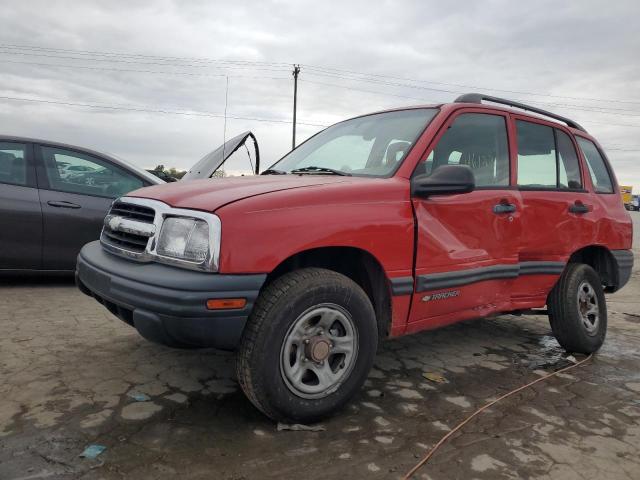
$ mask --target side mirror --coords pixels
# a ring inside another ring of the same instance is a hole
[[[413,196],[425,198],[434,195],[438,195],[461,194],[473,191],[475,187],[475,180],[473,172],[467,165],[443,165],[436,168],[431,175],[422,174],[415,177],[411,180],[411,192]]]

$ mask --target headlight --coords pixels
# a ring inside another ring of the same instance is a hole
[[[156,254],[165,260],[175,259],[175,263],[183,264],[187,262],[199,269],[213,271],[217,270],[219,245],[220,245],[220,223],[218,218],[213,216],[218,222],[210,222],[197,218],[177,216],[166,216],[163,221],[156,248]]]

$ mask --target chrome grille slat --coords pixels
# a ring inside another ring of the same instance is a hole
[[[113,230],[106,222],[103,228],[101,240],[105,244],[120,248],[135,253],[143,253],[147,246],[149,236],[146,236],[119,230]],[[106,218],[115,216],[130,222],[138,222],[144,224],[154,224],[156,213],[154,209],[150,207],[117,201],[113,204]]]
[[[117,208],[112,208],[110,211],[111,214],[117,214],[125,218],[129,218],[139,220],[148,221],[148,223],[152,223],[155,216],[136,212],[128,211]]]
[[[115,239],[116,241],[121,242],[127,243],[139,246],[141,251],[146,247],[147,243],[147,239],[141,240],[139,236],[122,232],[104,231],[105,235],[111,239]]]
[[[155,218],[155,212],[152,208],[119,202],[115,202],[112,207],[109,213],[120,216],[120,217],[146,221],[148,223],[153,223]]]

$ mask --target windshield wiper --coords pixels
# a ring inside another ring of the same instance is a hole
[[[347,176],[351,176],[351,174],[346,172],[325,167],[311,166],[307,166],[309,167],[304,167],[291,170],[291,173],[295,174],[304,173],[315,173],[313,172],[322,173],[329,173],[334,175]]]
[[[267,169],[260,174],[263,175],[285,175],[288,173],[286,172],[281,170],[273,169]]]

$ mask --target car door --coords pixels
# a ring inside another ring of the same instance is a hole
[[[41,268],[42,233],[42,215],[36,183],[36,176],[32,153],[33,149],[31,144],[24,142],[0,141],[0,270],[37,270]]]
[[[43,217],[43,268],[49,270],[74,270],[77,254],[83,245],[99,238],[104,218],[113,200],[118,197],[146,185],[141,178],[106,159],[71,149],[52,145],[37,145],[38,169],[38,180],[40,188],[40,201]]]
[[[523,203],[522,224],[522,239],[519,257],[522,264],[527,266],[514,284],[513,294],[514,302],[545,297],[560,275],[569,256],[581,246],[589,244],[597,225],[592,214],[593,207],[590,194],[584,189],[584,180],[573,136],[561,126],[550,122],[515,115],[514,120],[517,142],[517,183]]]
[[[471,193],[412,199],[417,224],[415,266],[416,281],[409,323],[409,331],[431,328],[467,318],[481,317],[507,308],[510,301],[510,285],[518,273],[518,247],[520,239],[520,222],[521,206],[518,192],[512,188],[507,115],[502,113],[487,113],[487,110],[464,109],[453,114],[440,130],[423,161],[418,164],[414,174],[429,174],[442,165],[460,164],[469,166],[474,173],[476,188]]]

